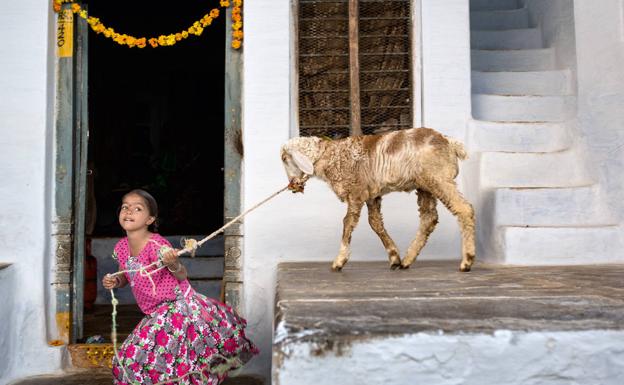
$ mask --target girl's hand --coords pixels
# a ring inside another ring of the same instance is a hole
[[[108,290],[119,287],[120,281],[117,276],[109,275],[111,274],[107,274],[103,277],[102,281],[103,287]]]
[[[171,249],[165,253],[164,252],[163,259],[162,259],[164,264],[171,270],[175,271],[176,269],[177,271],[180,266],[180,264],[177,253],[178,249]]]

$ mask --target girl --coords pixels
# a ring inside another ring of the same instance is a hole
[[[118,261],[120,270],[134,270],[148,265],[160,259],[165,267],[149,277],[141,272],[128,272],[118,275],[108,275],[103,278],[103,286],[107,289],[123,287],[129,283],[138,305],[146,315],[118,350],[118,356],[113,359],[114,384],[150,384],[174,382],[178,384],[201,384],[218,385],[227,375],[227,371],[238,368],[258,353],[256,346],[246,338],[244,330],[247,323],[228,306],[194,291],[187,280],[187,271],[168,241],[154,231],[158,212],[156,200],[144,190],[133,190],[123,197],[118,221],[128,236],[119,241],[115,247],[113,257]],[[157,267],[151,266],[146,271],[154,271]]]

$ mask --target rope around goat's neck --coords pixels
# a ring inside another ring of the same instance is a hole
[[[228,222],[220,228],[199,241],[190,239],[185,242],[186,246],[177,252],[178,257],[189,252],[194,256],[196,249],[200,247],[206,242],[222,232],[237,221],[286,190],[290,186],[286,186],[250,208]],[[124,380],[132,384],[138,383],[128,375],[117,350],[117,336],[116,323],[117,307],[118,301],[114,294],[114,289],[110,289],[111,294],[113,310],[111,314],[112,318],[111,339],[113,343],[113,348],[115,356],[122,370]],[[152,285],[152,289],[155,290],[155,285],[151,276],[165,267],[165,264],[151,271],[147,271],[147,268],[158,265],[162,262],[159,260],[148,265],[140,267],[139,269],[131,269],[119,271],[109,275],[112,276],[120,275],[127,272],[138,272],[143,276],[147,276]],[[223,356],[218,355],[227,362],[220,364],[215,369],[211,368],[210,373],[216,373],[223,374],[228,371],[228,367],[231,367],[229,362],[238,360],[237,356],[230,359]],[[203,371],[191,371],[180,377],[159,382],[154,385],[177,382],[192,374],[198,374],[208,383],[209,379]]]

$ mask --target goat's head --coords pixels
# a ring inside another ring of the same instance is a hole
[[[303,192],[305,184],[308,178],[314,174],[314,162],[320,156],[319,149],[320,138],[314,137],[308,137],[304,138],[300,137],[290,139],[281,149],[281,157],[289,182],[289,189],[295,192]]]

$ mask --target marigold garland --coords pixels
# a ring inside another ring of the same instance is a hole
[[[142,37],[139,38],[131,35],[117,33],[113,28],[107,27],[98,18],[88,15],[87,11],[82,8],[72,0],[54,0],[54,11],[59,12],[63,3],[71,3],[71,11],[87,21],[92,30],[98,34],[102,34],[107,38],[109,38],[121,45],[126,45],[131,48],[135,47],[140,48],[145,48],[148,44],[154,48],[161,46],[172,46],[178,42],[187,38],[191,35],[200,36],[203,32],[204,28],[211,25],[212,21],[221,14],[218,8],[213,9],[199,20],[194,22],[190,27],[185,30],[167,35],[161,35],[157,37],[148,38]],[[220,6],[226,8],[233,4],[232,11],[232,48],[239,49],[242,45],[243,34],[242,27],[242,0],[220,0]]]

